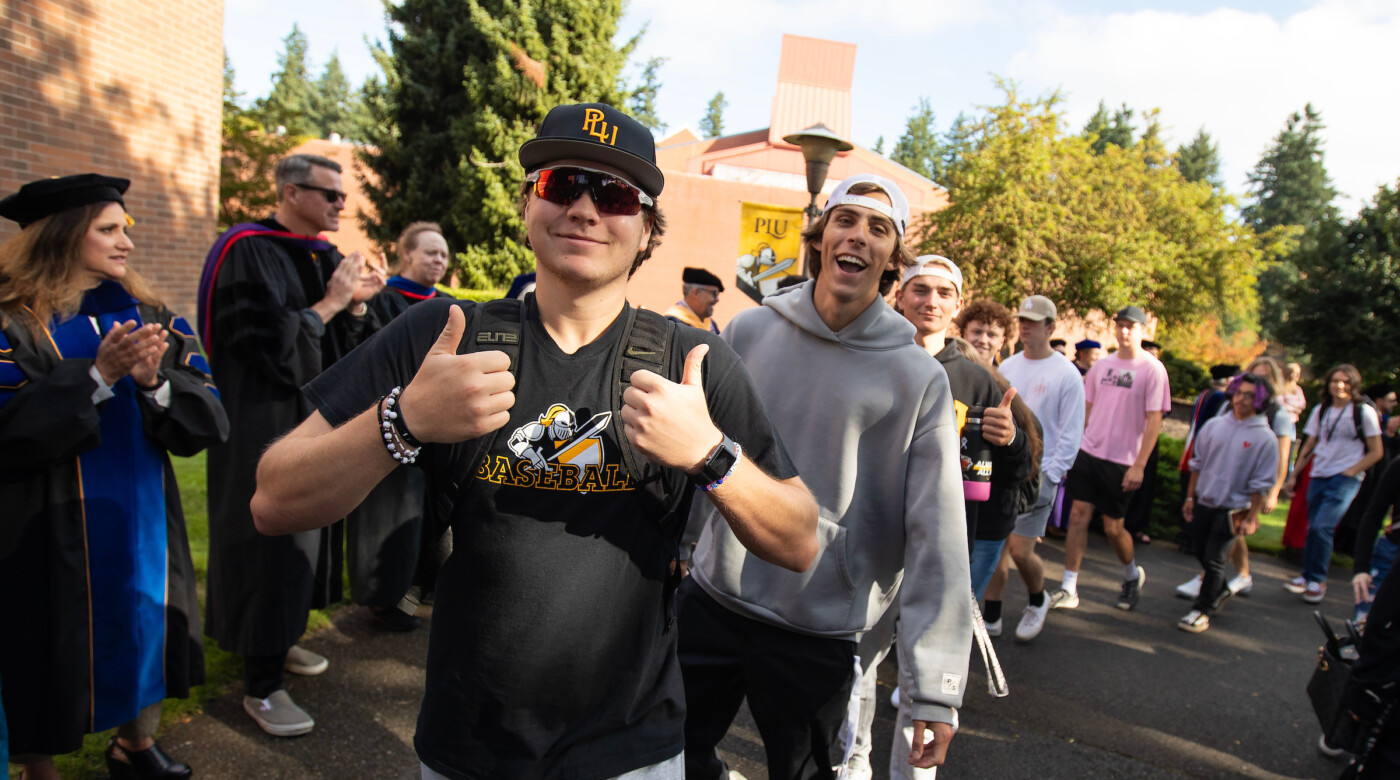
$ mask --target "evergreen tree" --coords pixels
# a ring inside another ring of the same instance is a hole
[[[263,131],[260,121],[239,105],[240,95],[234,88],[234,70],[225,52],[223,78],[223,111],[221,127],[220,187],[219,194],[219,227],[221,231],[235,223],[252,221],[266,217],[276,205],[274,170],[277,160],[292,148],[294,141],[290,138],[270,135]]]
[[[723,113],[728,104],[723,91],[718,91],[708,103],[706,113],[700,122],[699,126],[704,137],[709,138],[722,136],[724,126]]]
[[[943,144],[935,129],[935,116],[928,98],[920,98],[914,112],[906,121],[906,129],[896,142],[890,155],[890,159],[931,180],[937,181],[942,172]]]
[[[1183,178],[1192,182],[1204,182],[1215,188],[1223,188],[1224,184],[1220,176],[1221,163],[1218,146],[1202,127],[1189,143],[1178,147],[1175,163]]]
[[[872,149],[876,154],[883,156],[885,153],[885,139],[883,135],[879,135]]]
[[[630,94],[629,107],[631,116],[655,133],[663,133],[668,125],[657,116],[656,102],[661,84],[658,79],[657,72],[667,59],[663,57],[653,57],[646,62],[642,74],[642,83]]]
[[[1336,219],[1338,213],[1333,204],[1338,193],[1332,186],[1324,164],[1321,114],[1308,103],[1301,114],[1296,112],[1287,119],[1284,127],[1248,176],[1249,189],[1254,201],[1242,210],[1245,219],[1259,231],[1282,225],[1312,226]]]
[[[1110,144],[1122,148],[1131,148],[1134,144],[1135,129],[1131,123],[1134,111],[1124,104],[1111,115],[1107,111],[1105,103],[1101,100],[1096,111],[1086,123],[1081,136],[1090,141],[1093,153],[1102,155]]]
[[[284,128],[287,134],[295,136],[314,134],[317,129],[311,119],[315,104],[315,89],[309,77],[307,63],[308,39],[296,23],[283,42],[283,50],[278,59],[280,70],[272,76],[273,87],[269,95],[257,102],[255,111],[268,132],[278,132],[279,128]]]
[[[387,6],[389,49],[376,54],[387,74],[380,91],[368,97],[374,149],[360,152],[368,172],[362,181],[375,213],[359,215],[369,235],[386,247],[409,221],[426,219],[438,220],[469,287],[502,286],[517,274],[534,268],[534,258],[524,244],[523,225],[516,207],[524,177],[516,153],[551,107],[568,102],[603,102],[621,106],[626,96],[618,79],[636,38],[619,49],[612,44],[622,13],[623,0],[555,0],[543,3],[519,3],[502,0],[404,0]]]
[[[321,77],[315,81],[312,89],[309,122],[318,137],[327,138],[333,132],[345,137],[351,137],[351,125],[350,118],[356,99],[352,97],[349,85],[336,52],[332,52]]]

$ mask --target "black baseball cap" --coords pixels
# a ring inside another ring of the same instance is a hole
[[[43,218],[63,211],[95,203],[116,202],[124,206],[123,195],[130,185],[130,180],[91,173],[37,180],[23,185],[19,190],[0,201],[0,216],[18,223],[23,228]]]
[[[1115,321],[1120,320],[1125,320],[1145,325],[1147,324],[1146,316],[1142,309],[1136,306],[1130,305],[1118,311],[1114,318]]]
[[[610,105],[600,103],[560,105],[550,110],[540,125],[536,137],[521,146],[518,157],[527,174],[557,160],[574,159],[603,163],[619,170],[644,192],[654,198],[659,197],[664,185],[664,176],[655,163],[655,144],[652,134],[644,125]]]

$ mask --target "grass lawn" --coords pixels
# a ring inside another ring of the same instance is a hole
[[[209,539],[205,455],[201,453],[191,458],[172,458],[186,521],[202,614],[205,592]],[[206,683],[193,690],[189,699],[166,699],[162,715],[162,731],[172,723],[185,721],[202,711],[203,704],[224,694],[241,678],[242,666],[237,656],[220,650],[215,642],[206,636],[204,640]],[[82,749],[72,754],[55,758],[55,762],[61,775],[68,780],[90,780],[104,776],[106,771],[103,753],[114,730],[87,735]],[[313,610],[308,623],[308,634],[330,624],[328,611]],[[20,767],[10,764],[9,777],[19,777]]]

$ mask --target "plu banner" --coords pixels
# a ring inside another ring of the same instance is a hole
[[[741,222],[736,277],[738,287],[757,303],[777,289],[780,281],[786,277],[800,273],[801,232],[803,225],[803,213],[801,208],[743,202],[741,206]]]

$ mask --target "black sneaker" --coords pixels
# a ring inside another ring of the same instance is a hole
[[[1140,598],[1140,590],[1145,581],[1145,571],[1142,566],[1138,566],[1138,577],[1134,580],[1128,580],[1124,582],[1116,605],[1120,610],[1129,611],[1135,608]]]

